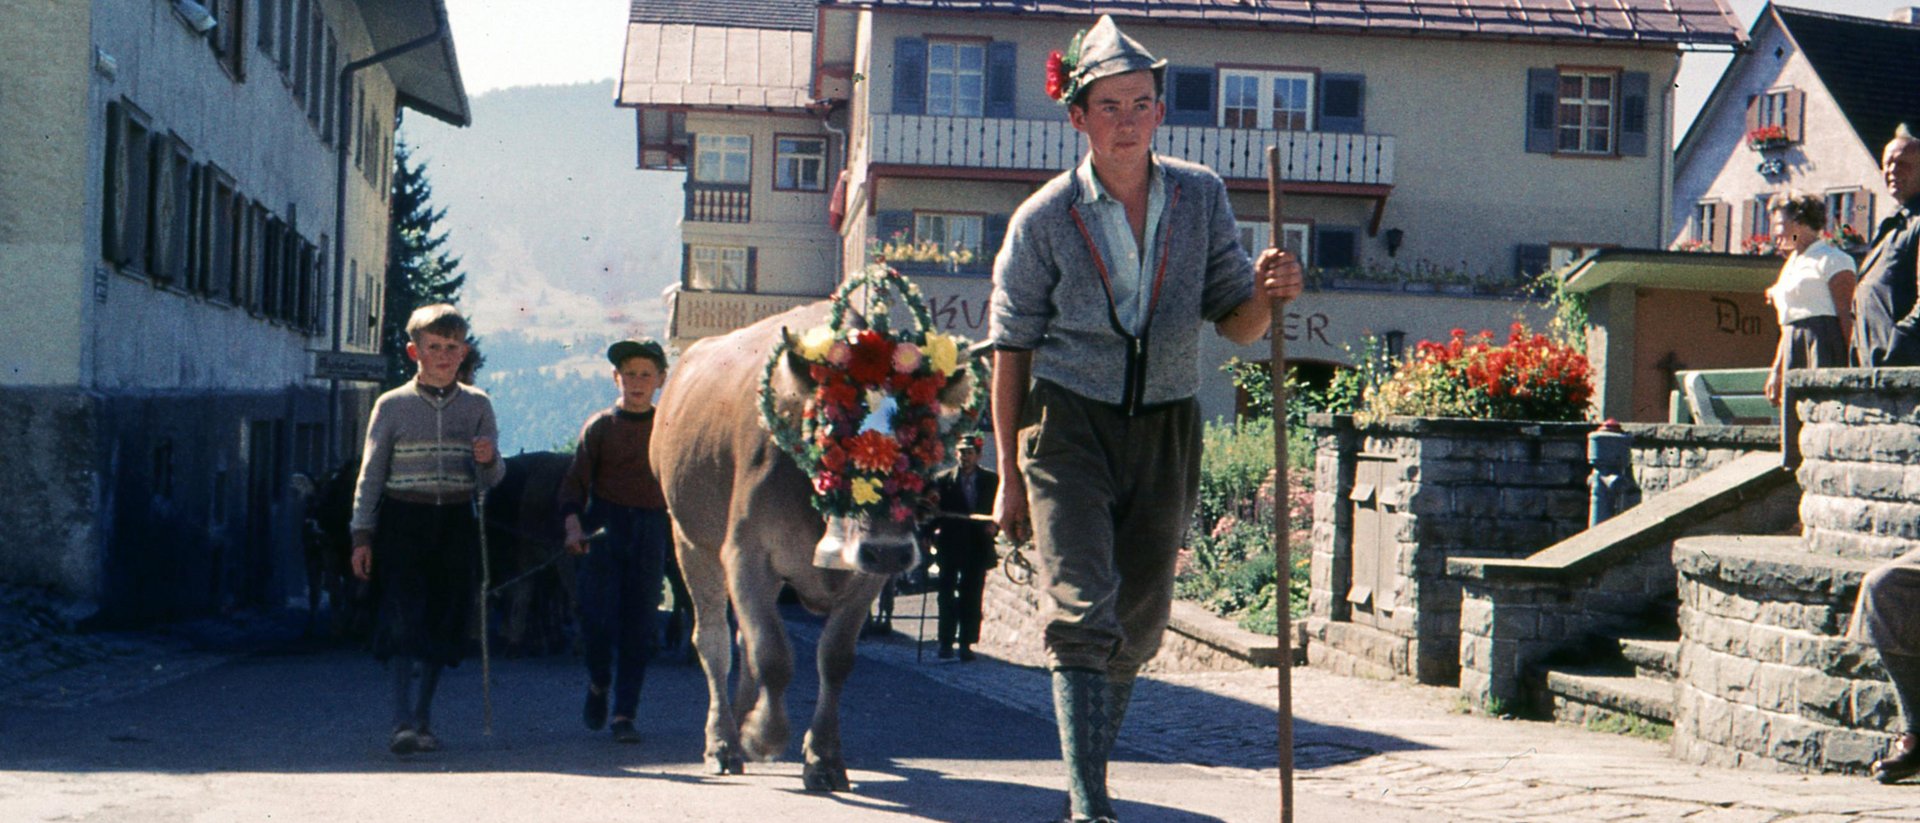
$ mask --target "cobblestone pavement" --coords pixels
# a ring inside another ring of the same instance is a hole
[[[1839,823],[1843,821],[1920,821],[1920,785],[1885,787],[1859,777],[1733,771],[1686,766],[1668,757],[1663,743],[1528,721],[1504,721],[1460,712],[1454,690],[1341,677],[1308,667],[1292,670],[1296,744],[1296,820],[1307,821],[1678,821],[1693,823]],[[202,621],[152,632],[77,635],[61,630],[58,608],[0,590],[0,706],[71,707],[106,702],[184,678],[252,650],[296,643],[302,627],[299,616]],[[1219,673],[1157,673],[1142,679],[1121,743],[1121,760],[1163,761],[1217,776],[1223,791],[1278,792],[1276,671],[1257,670]],[[912,666],[927,677],[1032,716],[1051,717],[1049,682],[1038,670],[1001,663],[989,646],[973,664],[936,660],[931,639],[917,651],[913,631],[918,598],[903,598],[896,633],[862,642],[861,657]],[[1116,794],[1149,793],[1153,770],[1136,766],[1116,772]],[[797,618],[789,626],[810,643],[818,624]]]

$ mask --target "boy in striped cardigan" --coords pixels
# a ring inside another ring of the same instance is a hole
[[[465,653],[474,604],[478,553],[477,491],[498,484],[506,471],[496,451],[497,423],[488,395],[458,382],[457,373],[468,352],[468,323],[452,305],[438,304],[419,308],[409,317],[407,354],[418,366],[415,379],[382,395],[375,403],[366,437],[351,522],[354,574],[375,584],[379,616],[373,640],[373,655],[390,668],[393,703],[393,729],[389,749],[398,755],[437,750],[440,745],[430,726],[431,703],[443,668],[457,664]]]

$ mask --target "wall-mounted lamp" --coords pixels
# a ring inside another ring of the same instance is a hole
[[[1385,231],[1384,235],[1387,253],[1391,257],[1395,256],[1401,246],[1404,239],[1404,231],[1399,228],[1390,228]]]

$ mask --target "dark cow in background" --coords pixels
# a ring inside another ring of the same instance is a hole
[[[809,610],[827,617],[818,645],[819,696],[803,748],[803,784],[812,791],[849,789],[839,738],[838,708],[842,687],[853,665],[856,639],[871,604],[890,575],[912,568],[918,558],[913,522],[858,523],[842,536],[855,571],[815,567],[815,547],[828,525],[811,504],[811,481],[763,428],[759,406],[762,376],[786,329],[797,333],[825,322],[829,303],[821,302],[786,312],[723,336],[703,339],[690,347],[673,368],[656,417],[651,453],[675,529],[676,551],[694,602],[696,644],[709,686],[706,757],[716,773],[741,773],[745,757],[767,760],[784,750],[791,734],[783,696],[793,677],[793,655],[777,605],[783,582]],[[815,389],[806,364],[790,353],[769,377],[777,414],[796,420]],[[738,621],[741,671],[731,703],[725,691],[730,673],[729,603]],[[956,407],[972,389],[965,369],[942,393],[940,401]]]
[[[503,654],[510,656],[553,653],[568,648],[574,604],[575,561],[562,549],[563,531],[554,496],[572,458],[568,454],[542,451],[522,453],[506,458],[506,478],[487,495],[488,545],[494,586],[498,587],[493,604]],[[351,551],[350,518],[360,462],[356,457],[326,477],[309,503],[305,540],[310,615],[318,616],[323,593],[328,603],[333,636],[364,639],[372,628],[376,600],[369,591],[378,581],[361,583],[351,576],[347,563]]]

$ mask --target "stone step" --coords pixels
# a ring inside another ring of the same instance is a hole
[[[1550,670],[1547,674],[1547,688],[1556,705],[1555,714],[1558,719],[1562,714],[1558,705],[1564,700],[1580,704],[1585,707],[1596,707],[1618,713],[1671,724],[1674,715],[1675,685],[1670,681],[1619,673],[1588,670]]]
[[[1643,638],[1620,638],[1618,642],[1622,656],[1633,665],[1638,676],[1657,680],[1674,681],[1677,676],[1677,657],[1679,644],[1678,640],[1663,640]]]

